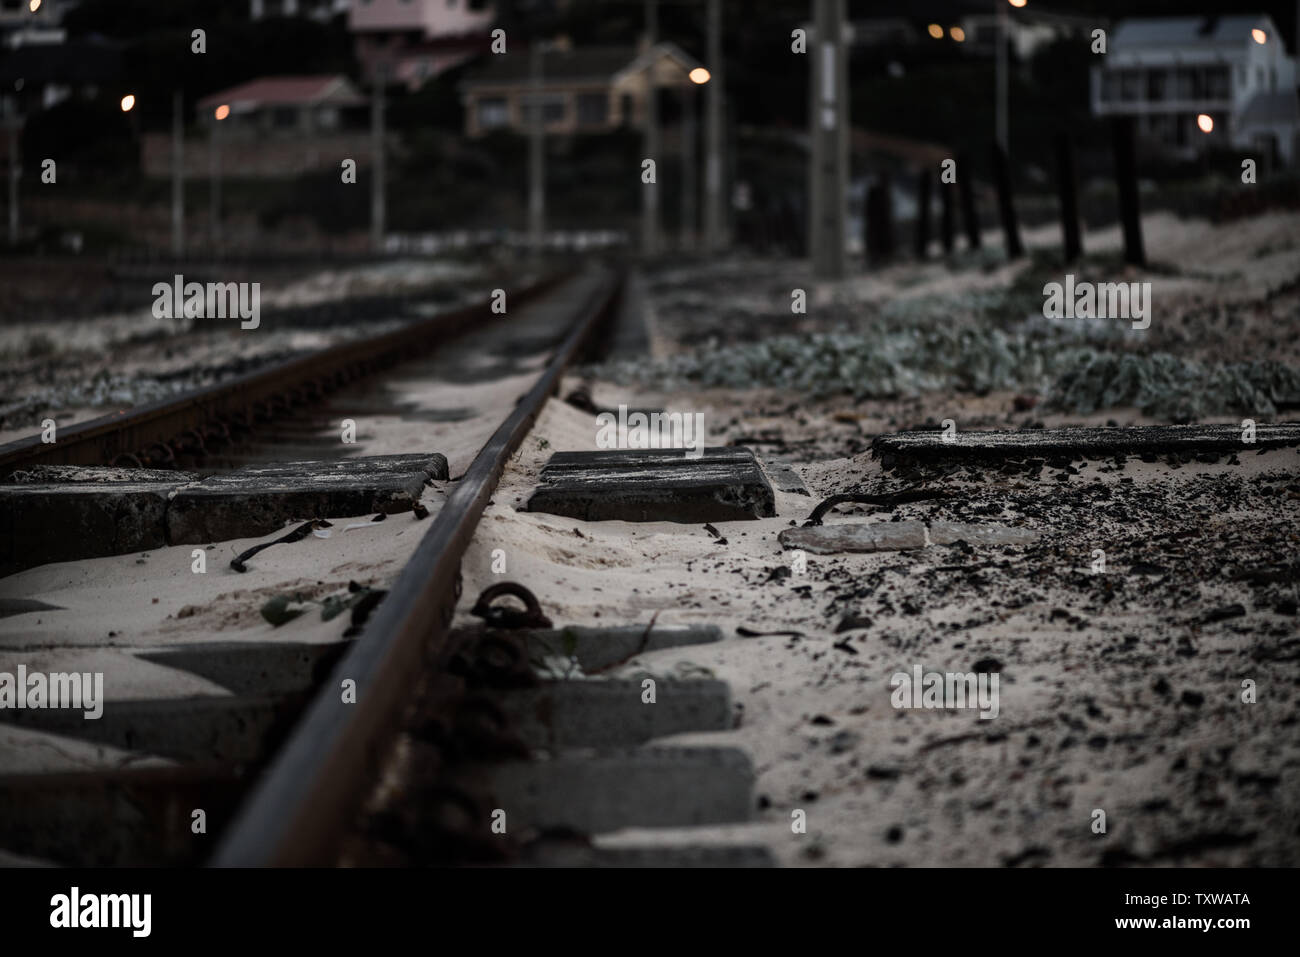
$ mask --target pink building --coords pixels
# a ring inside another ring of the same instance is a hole
[[[496,13],[494,5],[486,0],[353,0],[349,13],[349,28],[356,38],[357,57],[370,81],[381,68],[391,83],[417,88],[430,79],[486,50]]]

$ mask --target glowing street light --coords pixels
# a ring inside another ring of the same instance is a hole
[[[943,28],[938,23],[930,23],[927,29],[930,36],[936,39],[941,39],[944,34]]]
[[[134,108],[136,101],[134,94],[128,94],[123,96],[120,102],[120,107],[123,113],[129,112]]]
[[[1252,37],[1256,43],[1262,45],[1266,43],[1267,39],[1267,34],[1263,29],[1255,28],[1251,31]]]
[[[966,36],[964,30],[959,26],[950,27],[950,35],[953,40],[959,43],[964,42]]]
[[[224,120],[230,115],[230,107],[226,104],[222,104],[217,107],[214,113],[215,118],[218,122]]]
[[[42,0],[30,0],[29,4],[29,8],[32,13],[37,12],[41,6]]]
[[[1214,130],[1214,123],[1213,119],[1210,115],[1202,113],[1197,116],[1197,124],[1201,131],[1208,134]]]
[[[696,67],[690,71],[689,76],[690,81],[698,85],[703,85],[709,82],[711,75],[709,71],[703,67]]]
[[[1011,6],[1018,8],[1024,8],[1027,4],[1027,0],[1008,0]]]

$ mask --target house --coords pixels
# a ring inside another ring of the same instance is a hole
[[[353,159],[360,167],[369,164],[373,144],[368,126],[368,100],[343,76],[290,76],[260,78],[207,96],[198,101],[197,120],[200,134],[182,151],[186,178],[207,178],[214,149],[218,147],[223,175],[280,180],[323,169],[338,169],[342,160]],[[141,165],[147,176],[160,178],[172,175],[172,145],[170,132],[145,132],[142,137]]]
[[[0,45],[11,48],[27,45],[57,44],[64,42],[67,33],[62,28],[63,18],[76,5],[75,0],[43,0],[33,11],[30,0],[0,0]]]
[[[356,53],[368,83],[382,76],[385,81],[417,89],[427,81],[465,62],[488,49],[490,31],[496,18],[495,6],[487,0],[353,0],[348,12],[348,28],[355,38]]]
[[[338,15],[347,13],[351,5],[351,0],[250,0],[250,19],[255,21],[271,17],[304,17],[320,21],[327,21]]]
[[[591,47],[575,49],[563,41],[549,46],[541,57],[542,120],[547,134],[602,133],[623,125],[638,126],[643,122],[647,95],[651,87],[689,89],[694,86],[688,74],[701,65],[672,43],[659,43],[639,53],[633,47]],[[461,83],[465,101],[466,135],[475,138],[494,130],[507,129],[520,134],[529,132],[531,113],[527,107],[532,98],[531,57],[526,50],[514,55],[490,56],[481,70]]]
[[[1079,39],[1088,37],[1092,29],[1107,24],[1093,18],[1042,10],[1031,3],[1023,8],[1007,9],[1005,22],[1010,50],[1018,60],[1030,59],[1048,46],[1063,39]],[[992,11],[961,16],[963,52],[974,56],[994,56],[997,51],[1000,16]]]
[[[846,40],[851,46],[868,48],[877,47],[912,46],[920,41],[922,31],[918,30],[912,21],[904,17],[876,17],[852,21],[846,32]],[[811,29],[812,23],[804,24],[804,29]]]
[[[1212,146],[1264,152],[1268,158],[1293,166],[1300,158],[1300,107],[1297,103],[1295,59],[1287,56],[1280,32],[1270,17],[1260,14],[1213,17],[1134,18],[1120,22],[1109,38],[1108,52],[1093,69],[1091,79],[1092,112],[1098,116],[1135,116],[1139,136],[1177,156],[1190,159]],[[1214,123],[1211,131],[1203,132],[1199,118],[1203,113]]]
[[[62,30],[46,32],[57,33],[57,39],[33,39],[30,30],[10,35],[7,39],[12,48],[0,51],[0,115],[29,114],[52,108],[65,100],[75,97],[93,98],[105,90],[115,91],[121,88],[122,48],[117,42],[98,37],[64,40]]]
[[[198,102],[200,125],[207,128],[220,121],[223,136],[297,135],[342,130],[346,113],[355,112],[369,102],[345,76],[288,76],[259,78],[205,97]],[[228,107],[228,116],[218,119],[216,114],[219,107]]]

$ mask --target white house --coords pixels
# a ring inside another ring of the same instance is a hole
[[[348,11],[352,0],[250,0],[250,20],[260,20],[270,17],[304,17],[324,21]]]
[[[1300,160],[1300,107],[1297,103],[1295,59],[1287,56],[1281,33],[1267,14],[1209,17],[1132,18],[1119,23],[1109,37],[1108,51],[1093,69],[1091,79],[1092,112],[1099,116],[1130,115],[1136,117],[1138,137],[1161,145],[1176,155],[1191,159],[1209,146],[1229,147],[1266,154],[1290,166]],[[1206,133],[1197,122],[1202,113],[1213,121],[1213,129]]]
[[[369,80],[382,71],[389,82],[403,84],[413,89],[444,72],[487,50],[489,33],[496,18],[495,5],[489,0],[352,0],[348,15],[348,28],[355,38],[357,55]]]

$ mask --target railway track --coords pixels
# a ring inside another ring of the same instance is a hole
[[[498,480],[570,364],[606,338],[620,300],[621,276],[601,267],[510,293],[511,338],[497,343],[508,360],[483,374],[528,386],[490,430],[479,420],[464,472],[445,484],[435,480],[415,509],[434,512],[417,545],[386,587],[352,585],[370,600],[351,602],[354,640],[322,642],[204,642],[132,650],[139,659],[199,674],[231,693],[108,700],[103,724],[60,711],[8,713],[24,731],[76,738],[114,749],[110,766],[4,774],[0,784],[0,849],[20,859],[91,865],[215,863],[219,865],[770,863],[761,847],[600,850],[590,835],[626,826],[725,823],[749,816],[753,773],[743,752],[726,748],[642,748],[663,733],[728,729],[733,721],[728,688],[718,681],[664,683],[657,708],[646,709],[641,682],[538,677],[541,657],[559,650],[588,673],[608,668],[648,647],[718,639],[706,629],[669,629],[630,625],[590,629],[553,628],[527,588],[513,583],[500,589],[534,606],[524,613],[486,593],[474,607],[484,624],[452,628],[454,612],[475,597],[461,594],[461,564]],[[0,448],[3,473],[67,465],[181,468],[234,475],[250,463],[275,469],[286,445],[327,455],[320,428],[348,411],[392,412],[393,398],[376,396],[376,385],[399,375],[421,376],[420,353],[436,360],[457,337],[483,336],[484,303],[370,340],[338,347],[181,398],[64,429],[53,447],[32,439]]]

